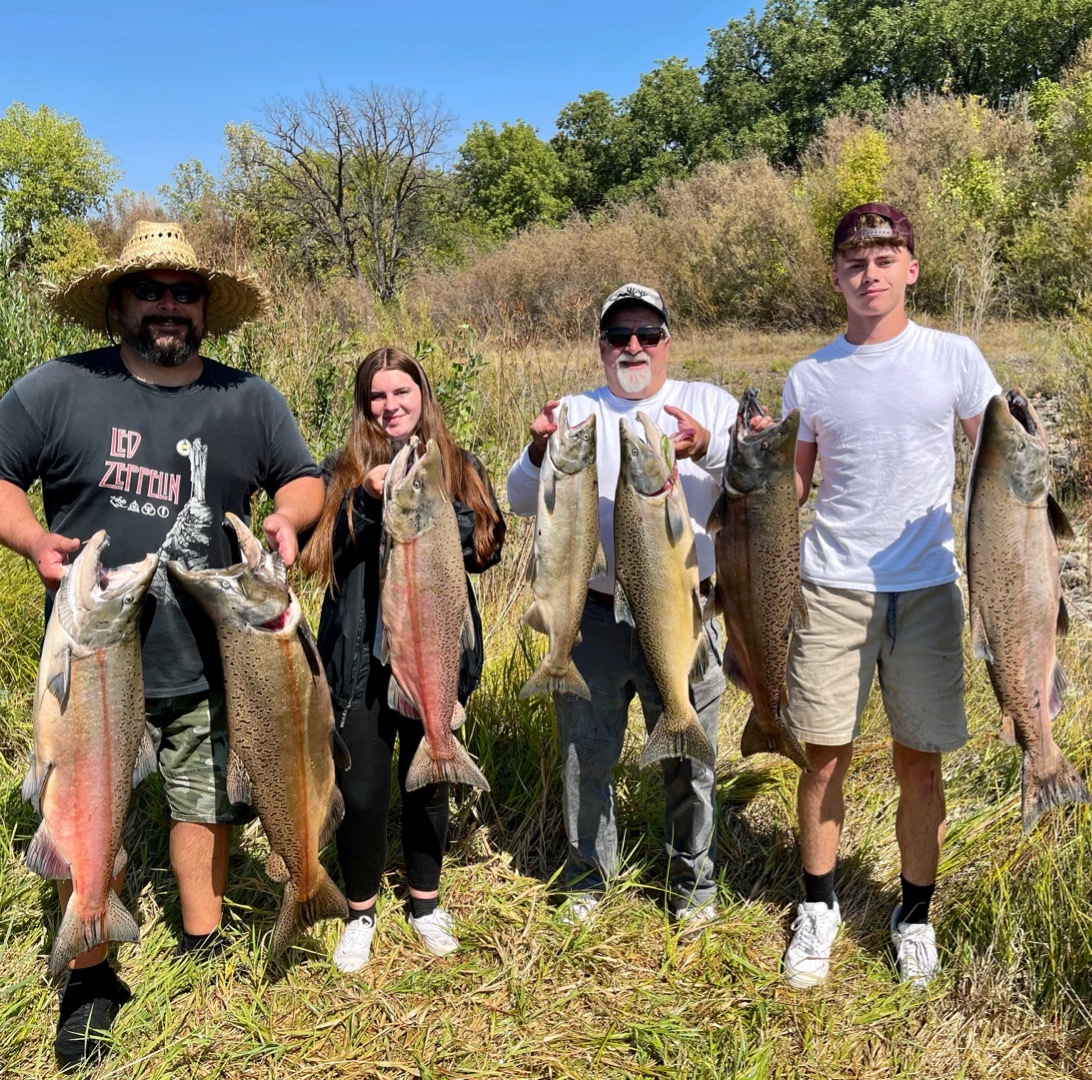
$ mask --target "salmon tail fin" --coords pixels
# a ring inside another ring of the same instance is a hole
[[[332,839],[345,814],[345,807],[344,800],[341,790],[335,784],[331,796],[326,817],[320,830],[318,841],[318,845],[320,849]]]
[[[407,792],[417,790],[430,784],[447,783],[463,783],[489,792],[490,785],[465,748],[457,740],[453,739],[454,752],[449,759],[434,759],[427,739],[422,739],[408,770],[405,784]]]
[[[685,725],[678,730],[672,731],[666,714],[661,715],[648,738],[641,757],[640,766],[644,768],[660,760],[671,758],[686,758],[701,762],[714,769],[716,765],[716,756],[711,744],[701,727],[695,710],[691,705]]]
[[[140,934],[137,924],[116,893],[111,888],[107,894],[105,913],[82,920],[77,913],[77,905],[70,902],[67,907],[56,936],[50,956],[50,973],[55,978],[59,978],[67,968],[70,961],[84,952],[110,941],[138,942]]]
[[[1069,684],[1068,679],[1060,662],[1056,660],[1052,675],[1049,703],[1049,715],[1052,721],[1062,710],[1062,697]]]
[[[549,633],[542,615],[541,609],[537,601],[534,601],[527,609],[521,619],[522,623],[531,629],[539,633],[548,635]]]
[[[570,657],[566,666],[560,673],[555,669],[547,669],[545,661],[528,679],[519,692],[519,698],[523,699],[536,695],[554,692],[571,694],[586,700],[591,700],[590,691],[585,680]]]
[[[275,959],[282,955],[298,936],[321,919],[338,917],[347,920],[349,915],[348,905],[343,894],[326,872],[322,868],[318,887],[307,901],[298,901],[298,891],[292,880],[286,883],[281,905],[273,932],[270,948],[270,959]]]
[[[1030,832],[1041,815],[1048,810],[1070,803],[1089,803],[1092,799],[1084,781],[1059,748],[1055,747],[1052,767],[1037,770],[1031,764],[1031,759],[1025,753],[1021,773],[1022,805],[1022,824],[1024,833]]]
[[[783,725],[762,726],[757,708],[753,707],[743,730],[740,747],[742,756],[746,757],[763,752],[778,753],[792,761],[806,772],[810,772],[810,763],[805,750],[794,734]]]

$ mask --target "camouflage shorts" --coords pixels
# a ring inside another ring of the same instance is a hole
[[[226,780],[228,752],[226,710],[222,690],[198,692],[169,698],[149,699],[146,703],[146,723],[157,752],[158,761],[172,820],[206,824],[243,822],[252,816],[248,808],[233,805],[228,797]]]

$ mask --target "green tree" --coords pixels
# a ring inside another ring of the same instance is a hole
[[[62,116],[43,105],[33,113],[21,102],[14,102],[0,117],[0,229],[17,262],[31,264],[41,261],[49,244],[45,238],[59,235],[59,222],[65,219],[81,219],[90,212],[103,207],[109,190],[120,176],[114,160],[98,142],[87,137],[77,119]]]
[[[557,133],[551,141],[560,161],[565,179],[565,195],[580,212],[589,213],[603,203],[608,192],[623,182],[624,170],[623,134],[626,120],[618,104],[605,92],[596,90],[585,94],[563,108],[557,120]]]
[[[572,208],[564,193],[565,179],[558,156],[553,147],[539,139],[535,128],[520,119],[514,124],[503,123],[499,132],[486,122],[475,123],[460,148],[455,172],[464,191],[471,214],[493,236],[504,237],[535,222],[558,224]]]

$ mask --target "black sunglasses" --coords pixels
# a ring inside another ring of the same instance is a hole
[[[634,329],[627,327],[617,326],[607,328],[601,331],[601,337],[606,339],[610,346],[614,348],[620,348],[629,344],[631,337],[635,335],[641,347],[647,348],[656,346],[667,337],[667,331],[662,327],[647,326]]]
[[[127,282],[127,286],[138,300],[145,302],[159,301],[168,290],[175,302],[182,305],[194,304],[206,294],[206,287],[198,282],[184,281],[170,284],[152,279],[138,279]]]

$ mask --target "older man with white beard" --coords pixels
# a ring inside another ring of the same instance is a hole
[[[664,707],[632,626],[614,621],[614,495],[620,469],[620,418],[634,426],[640,410],[671,436],[696,540],[702,595],[707,597],[714,566],[713,543],[704,529],[719,489],[738,402],[724,390],[707,383],[673,380],[666,377],[671,341],[667,308],[656,289],[627,283],[605,299],[599,318],[599,347],[606,384],[594,390],[547,402],[530,427],[531,441],[508,475],[507,494],[513,512],[527,517],[535,514],[541,462],[563,400],[570,425],[596,414],[600,532],[608,571],[591,582],[573,659],[589,685],[591,700],[558,693],[554,697],[563,767],[563,807],[568,846],[563,882],[568,895],[561,918],[569,922],[583,922],[594,913],[608,881],[619,872],[619,855],[612,776],[622,750],[630,701],[638,694],[649,731]],[[665,841],[669,863],[669,910],[688,932],[698,932],[715,917],[715,770],[686,758],[661,761],[665,791]],[[718,704],[725,685],[719,627],[710,619],[705,625],[712,656],[703,675],[691,681],[691,692],[702,728],[716,750]]]

